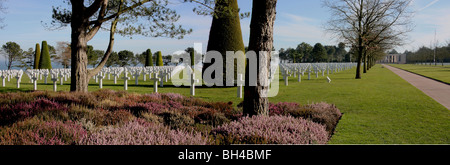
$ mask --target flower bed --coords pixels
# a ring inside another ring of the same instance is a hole
[[[270,104],[269,111],[270,116],[242,117],[242,107],[233,107],[233,102],[206,102],[197,98],[187,97],[177,94],[134,94],[121,91],[102,90],[88,93],[51,92],[11,93],[0,94],[0,144],[15,145],[37,144],[68,145],[72,144],[85,145],[115,145],[119,144],[128,145],[199,145],[222,144],[326,144],[332,134],[341,115],[338,109],[333,105],[322,103],[302,106],[296,103],[282,103]]]

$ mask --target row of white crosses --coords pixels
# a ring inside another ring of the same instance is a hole
[[[5,87],[6,85],[6,78],[9,82],[13,76],[14,79],[15,78],[16,78],[17,88],[20,88],[20,84],[23,73],[23,70],[0,70],[0,77],[2,80],[2,87]]]
[[[53,80],[53,88],[55,92],[56,90],[56,83],[59,79],[60,81],[60,85],[61,85],[65,84],[62,82],[67,81],[70,76],[70,69],[50,69],[52,70],[44,69],[29,69],[25,71],[25,73],[29,78],[31,83],[33,83],[34,88],[32,89],[37,90],[37,81],[42,79],[44,80],[44,84],[47,84],[48,82],[48,77],[50,76],[52,82]],[[19,85],[20,84],[16,85],[19,86]]]
[[[157,92],[158,84],[162,88],[165,81],[166,83],[170,79],[171,73],[174,67],[170,66],[159,66],[157,67],[117,67],[103,68],[97,75],[93,77],[96,81],[97,84],[98,82],[101,89],[103,86],[103,81],[107,76],[109,80],[111,76],[111,73],[114,79],[114,84],[117,84],[117,78],[122,79],[124,83],[124,90],[128,90],[128,80],[135,79],[135,85],[139,85],[139,78],[142,74],[144,81],[147,81],[147,74],[150,80],[154,81],[154,92]],[[123,77],[119,77],[119,76],[123,74]]]
[[[289,77],[294,76],[294,77],[298,76],[298,82],[301,82],[301,75],[302,77],[306,71],[308,74],[308,80],[312,79],[311,78],[311,73],[315,73],[317,78],[319,77],[319,73],[322,73],[322,76],[325,76],[326,71],[328,76],[329,75],[331,71],[331,74],[345,70],[351,69],[352,68],[356,66],[356,64],[354,63],[297,63],[293,64],[281,64],[280,67],[285,83],[286,86],[288,86],[288,81]],[[330,84],[331,83],[331,79],[327,76],[327,80]]]
[[[71,74],[70,69],[54,69],[50,70],[51,81],[53,82],[53,91],[57,92],[57,83],[58,79],[60,81],[60,85],[63,85],[65,80],[66,81],[67,81]],[[45,84],[47,84],[47,78],[45,78]],[[46,73],[44,73],[44,76],[47,77]]]

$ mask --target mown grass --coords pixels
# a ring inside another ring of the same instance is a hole
[[[437,80],[450,84],[450,68],[449,66],[445,66],[437,65],[439,66],[429,65],[422,65],[404,64],[394,64],[390,65],[404,70],[405,70],[424,76]]]
[[[319,76],[317,80],[313,74],[311,80],[307,80],[307,75],[302,77],[302,82],[298,83],[296,78],[290,77],[289,86],[284,86],[283,80],[280,80],[280,88],[279,93],[276,97],[270,98],[270,102],[296,102],[302,104],[324,102],[335,104],[344,114],[338,125],[336,132],[329,143],[334,144],[450,144],[450,111],[387,69],[376,64],[368,73],[363,75],[363,80],[354,80],[355,69],[328,75],[333,80],[330,84],[326,82],[326,77]],[[195,97],[204,99],[208,101],[220,101],[225,102],[232,101],[235,106],[243,100],[236,97],[236,88],[197,88]],[[153,93],[153,83],[140,81],[140,86],[129,85],[129,92],[144,93]],[[189,88],[179,88],[167,86],[158,89],[162,93],[179,93],[189,97]],[[116,90],[123,90],[122,80],[118,81],[118,85],[114,85],[112,80],[104,80],[104,88]],[[25,75],[21,90],[32,90],[32,85]],[[0,88],[0,92],[16,91],[14,83],[10,82],[6,88]],[[95,81],[91,79],[89,90],[94,91],[99,89]],[[44,85],[40,83],[37,89],[44,90],[52,90],[52,85]],[[58,86],[58,90],[69,91],[69,85]],[[128,84],[135,84],[132,79]]]

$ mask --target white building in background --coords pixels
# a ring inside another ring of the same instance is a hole
[[[384,59],[377,62],[380,63],[397,64],[406,64],[406,54],[389,54],[387,55],[386,55]]]

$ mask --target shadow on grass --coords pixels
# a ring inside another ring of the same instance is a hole
[[[25,89],[11,88],[7,87],[3,87],[1,88],[0,89],[0,93],[16,92],[31,92],[34,90]]]

